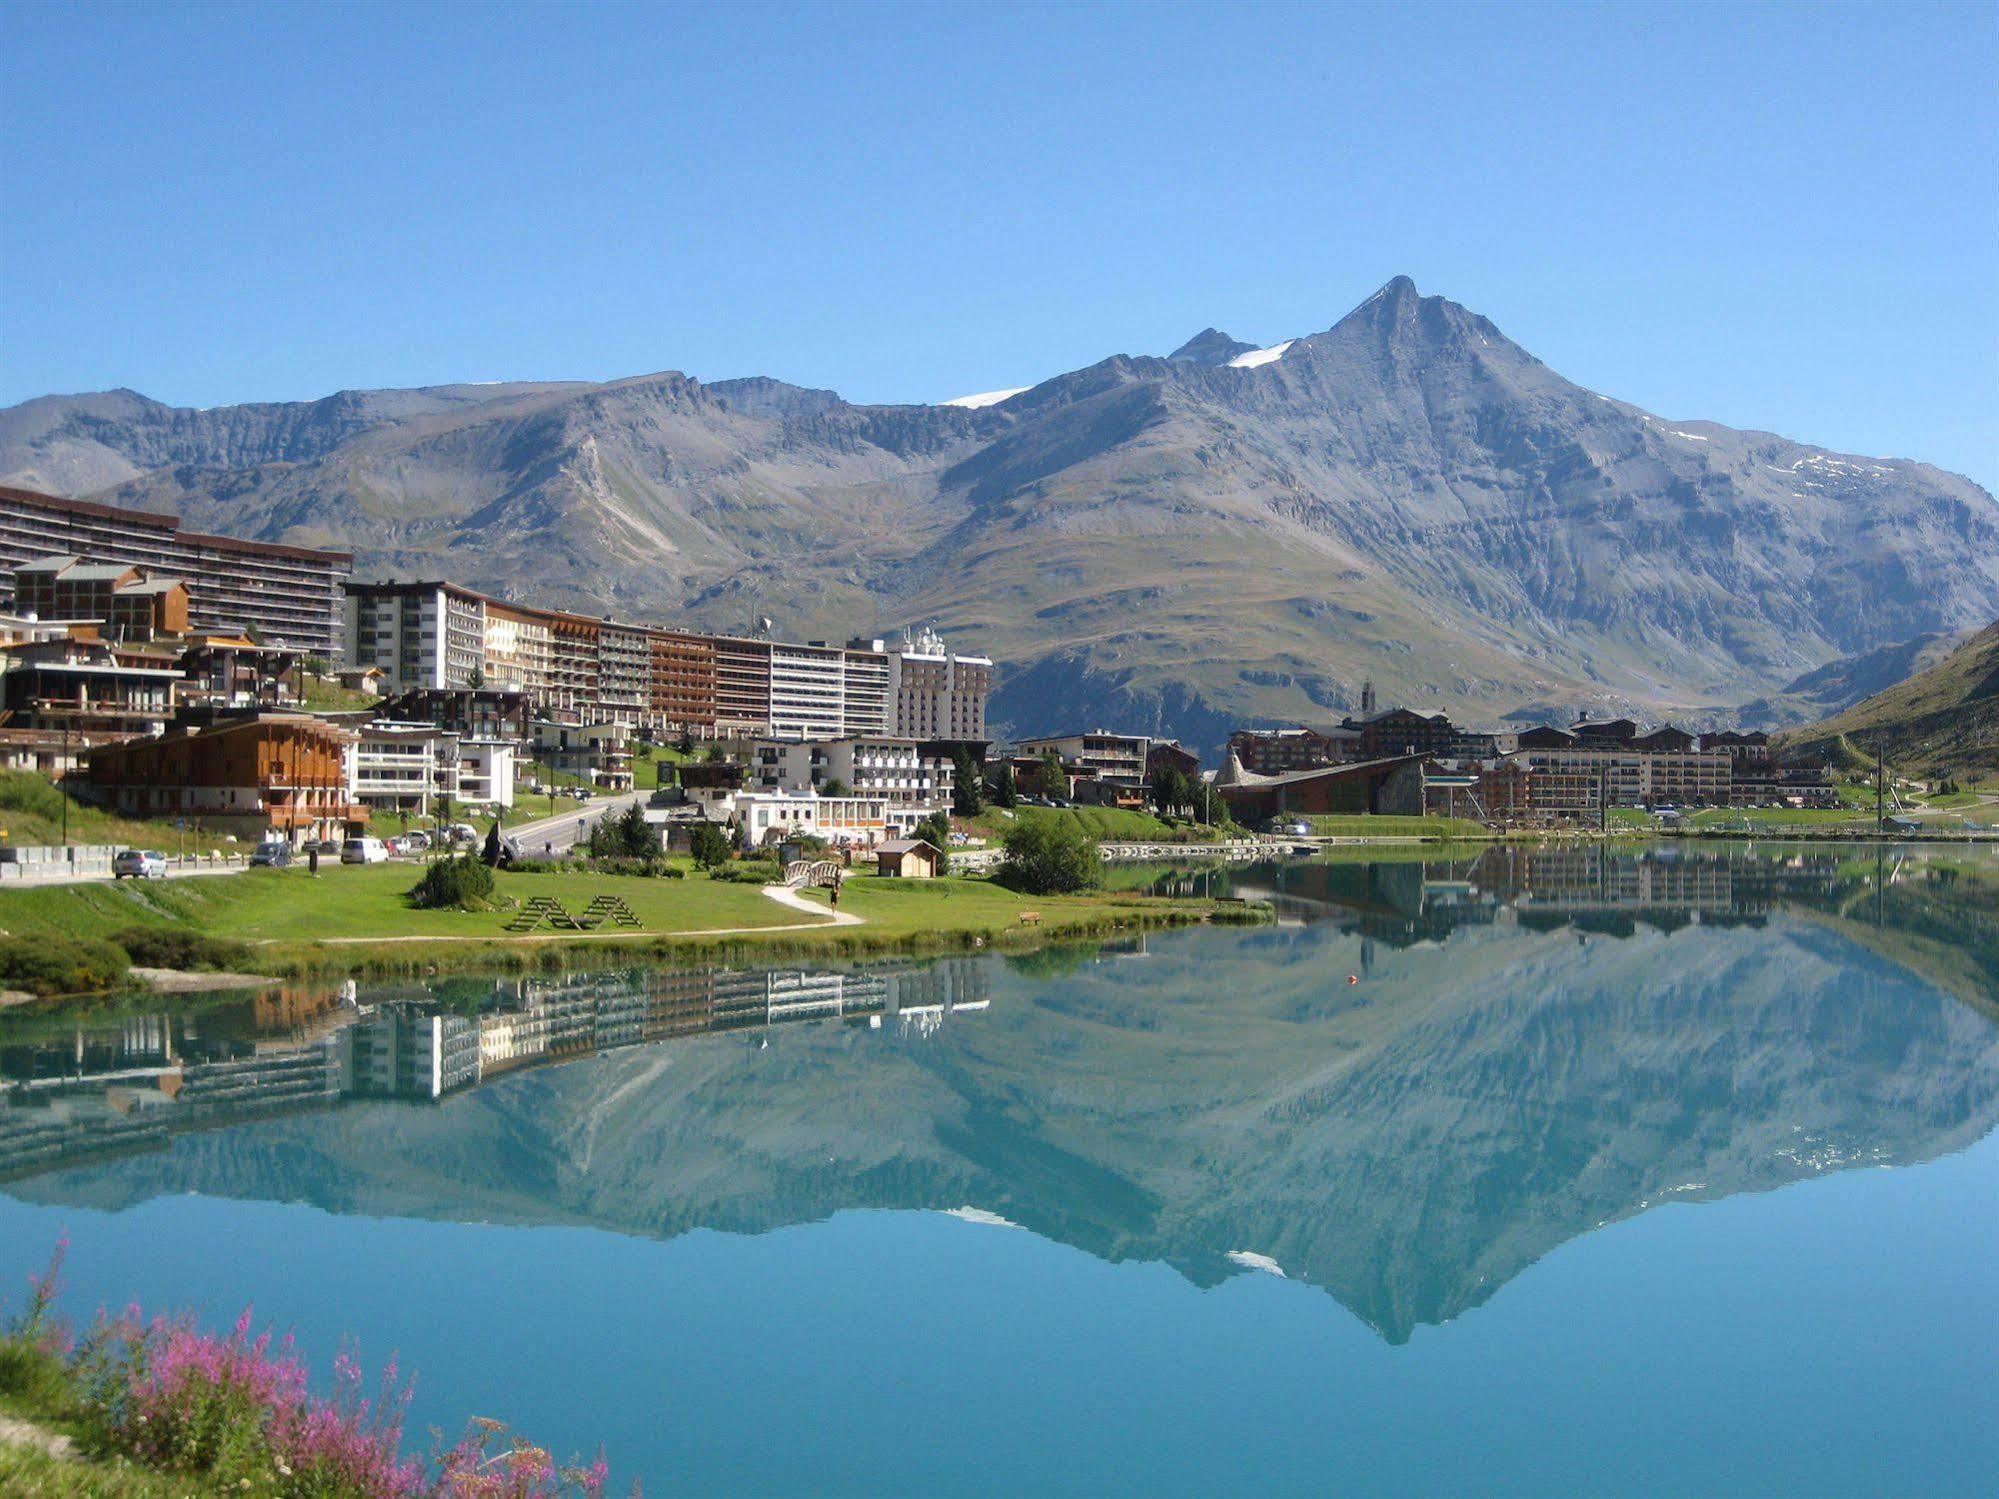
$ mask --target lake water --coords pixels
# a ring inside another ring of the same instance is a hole
[[[1279,927],[1193,930],[1117,945],[826,972],[629,973],[296,996],[82,1032],[19,1024],[0,1032],[0,1279],[12,1298],[67,1227],[73,1307],[138,1298],[228,1322],[246,1301],[327,1362],[345,1334],[419,1372],[417,1428],[494,1414],[563,1452],[605,1447],[616,1473],[658,1494],[1990,1494],[1999,1491],[1999,869],[1988,856],[1787,848],[1710,854],[1492,851],[1478,860],[1119,875],[1273,895]]]

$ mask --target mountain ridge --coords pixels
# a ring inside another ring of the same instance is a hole
[[[0,481],[181,514],[203,528],[354,550],[362,577],[441,573],[501,595],[730,629],[766,613],[784,630],[824,637],[931,622],[1007,664],[995,716],[1025,732],[1081,715],[1213,743],[1230,723],[1325,717],[1355,707],[1365,678],[1388,700],[1448,702],[1479,718],[1546,701],[1657,714],[1766,696],[1830,661],[1929,633],[1956,633],[1999,614],[1999,505],[1971,481],[1916,462],[1860,458],[1710,422],[1668,420],[1565,381],[1482,316],[1397,277],[1327,329],[1258,351],[1210,327],[1169,356],[1116,354],[988,405],[856,405],[831,392],[760,377],[706,383],[672,370],[614,380],[341,392],[320,400],[187,411],[126,392],[43,398],[0,412]]]

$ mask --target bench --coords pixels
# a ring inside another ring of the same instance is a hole
[[[1019,920],[1022,925],[1038,926],[1042,919],[1040,911],[1021,911],[1019,915]]]

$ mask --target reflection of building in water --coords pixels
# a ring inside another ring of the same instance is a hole
[[[899,1015],[928,1030],[952,1010],[984,1008],[987,992],[986,960],[963,958],[822,972],[752,969],[646,970],[501,981],[486,993],[448,1007],[420,985],[380,991],[362,1008],[292,994],[196,1016],[138,1016],[104,1029],[0,1048],[0,1177],[42,1170],[76,1156],[163,1145],[173,1131],[269,1112],[330,1105],[346,1097],[435,1101],[523,1065],[556,1061],[683,1036],[827,1019],[877,1026]]]
[[[1762,919],[1779,900],[1828,894],[1841,882],[1837,853],[1800,854],[1780,861],[1745,857],[1738,853],[1676,848],[1628,851],[1589,842],[1542,845],[1493,845],[1468,858],[1422,862],[1282,865],[1246,873],[1235,881],[1236,892],[1272,899],[1277,909],[1347,922],[1365,937],[1399,945],[1446,938],[1455,928],[1509,919],[1540,926],[1576,923],[1611,932],[1628,930],[1638,921],[1667,930],[1695,922],[1717,923]]]

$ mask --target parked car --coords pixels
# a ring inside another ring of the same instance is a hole
[[[316,842],[308,842],[305,846],[305,851],[310,852],[315,850],[323,856],[338,856],[342,850],[342,841],[335,839],[323,839]]]
[[[446,841],[455,844],[468,844],[478,841],[480,836],[476,828],[469,824],[459,823],[451,825],[443,831],[443,835]]]
[[[402,841],[409,850],[418,851],[430,848],[432,840],[429,834],[420,830],[413,830],[401,836]]]
[[[370,836],[346,839],[339,850],[342,864],[368,864],[387,861],[390,856],[388,848],[382,840]]]
[[[166,857],[158,851],[132,850],[123,850],[115,856],[113,862],[114,879],[129,877],[144,878],[166,878],[168,870]]]
[[[293,861],[293,851],[289,843],[281,841],[273,841],[260,844],[252,853],[249,862],[252,867],[264,867],[281,868],[288,867]]]

